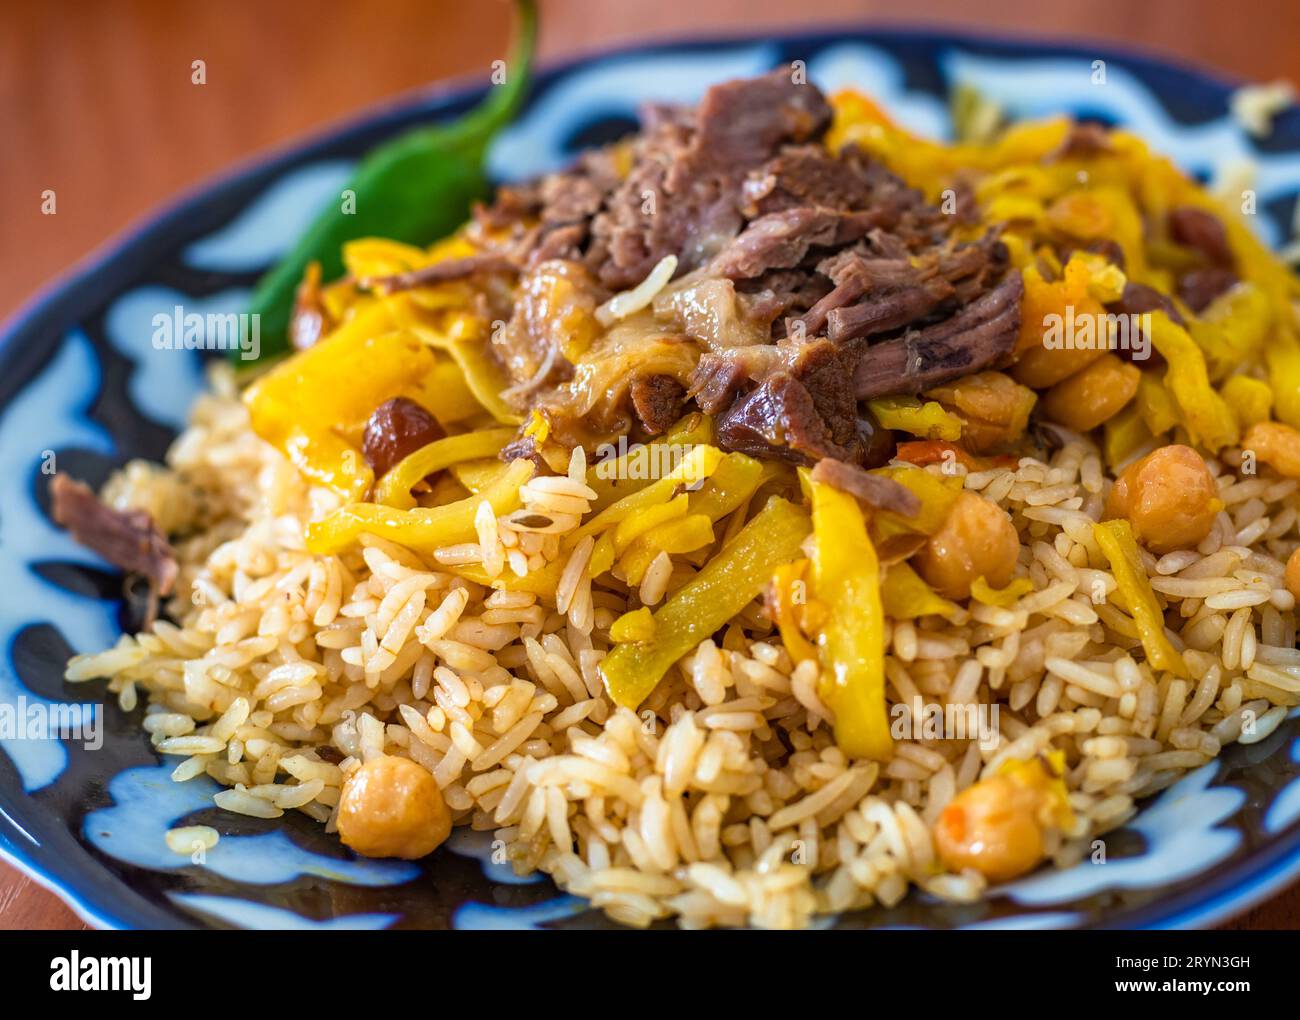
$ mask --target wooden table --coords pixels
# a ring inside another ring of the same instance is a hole
[[[380,3],[293,0],[228,0],[219,4],[182,0],[43,0],[0,6],[0,250],[5,253],[0,283],[0,318],[12,313],[38,287],[164,200],[242,158],[301,136],[394,94],[441,78],[486,73],[491,61],[503,56],[510,10],[502,0],[386,0]],[[1093,38],[1151,50],[1254,79],[1287,77],[1300,83],[1300,6],[1292,0],[1224,4],[1221,0],[1008,0],[979,4],[953,0],[665,0],[635,4],[620,0],[543,0],[543,58],[569,57],[607,44],[698,33],[755,33],[769,27],[810,28],[843,23],[933,23],[988,32]],[[0,928],[82,928],[81,922],[55,898],[0,864]],[[1299,886],[1273,899],[1230,927],[1300,928]],[[41,215],[41,194],[55,189],[58,215]],[[191,84],[192,61],[206,61],[207,84]]]

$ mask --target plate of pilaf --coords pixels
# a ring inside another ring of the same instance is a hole
[[[1160,927],[1208,925],[1240,911],[1300,873],[1300,649],[1300,333],[1290,220],[1300,187],[1300,116],[1283,89],[1235,84],[1129,53],[898,31],[664,43],[532,73],[533,5],[522,3],[515,48],[495,84],[415,96],[203,187],[55,285],[3,330],[0,457],[23,482],[5,495],[0,850],[102,927]]]

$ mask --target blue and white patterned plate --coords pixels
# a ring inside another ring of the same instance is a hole
[[[254,281],[339,189],[358,157],[375,143],[411,125],[454,115],[474,103],[476,91],[422,93],[229,175],[178,202],[50,288],[5,328],[0,348],[0,557],[0,854],[63,897],[91,922],[102,927],[592,927],[608,922],[544,880],[521,881],[489,863],[485,841],[462,835],[422,864],[357,860],[302,815],[270,823],[213,809],[206,781],[175,784],[139,729],[141,710],[122,713],[100,683],[69,685],[61,677],[67,656],[112,645],[125,622],[120,578],[49,523],[46,492],[50,465],[96,484],[130,457],[160,458],[202,383],[199,354],[153,349],[150,322],[156,313],[240,311]],[[564,163],[577,149],[624,133],[644,99],[693,101],[714,81],[759,73],[783,61],[803,59],[813,80],[829,89],[853,84],[880,99],[905,126],[935,137],[948,132],[945,96],[952,85],[968,82],[1019,118],[1066,112],[1130,127],[1202,179],[1226,165],[1250,158],[1258,167],[1259,229],[1271,243],[1282,239],[1300,188],[1300,110],[1285,111],[1268,140],[1253,143],[1226,113],[1231,86],[1203,74],[1103,48],[1015,43],[907,32],[856,32],[761,41],[690,42],[622,51],[542,74],[526,112],[490,151],[491,168],[499,180],[524,178]],[[1151,927],[1208,925],[1245,908],[1300,875],[1300,730],[1294,717],[1258,745],[1235,747],[1154,800],[1127,828],[1109,837],[1106,861],[1024,879],[971,906],[945,905],[914,894],[901,905],[837,919],[844,926],[999,927]],[[17,718],[48,717],[54,706],[100,703],[103,746],[35,737]],[[213,824],[223,837],[200,864],[163,846],[163,831],[183,822]],[[1096,60],[1106,62],[1105,85],[1094,84]]]

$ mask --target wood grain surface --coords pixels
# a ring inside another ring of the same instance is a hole
[[[7,317],[43,285],[160,203],[239,160],[288,142],[399,93],[451,77],[486,73],[492,60],[504,56],[510,8],[501,0],[313,0],[115,0],[0,0],[0,278],[0,317]],[[983,0],[653,0],[543,0],[542,59],[572,57],[607,45],[698,34],[744,34],[865,24],[935,25],[998,34],[1101,41],[1145,50],[1242,78],[1300,80],[1300,4],[1292,0]],[[52,895],[0,864],[0,929],[81,928],[83,923]],[[1300,887],[1292,887],[1226,928],[1300,928]],[[51,188],[57,195],[57,215],[41,215],[41,194]],[[191,84],[191,63],[206,62],[207,84]]]

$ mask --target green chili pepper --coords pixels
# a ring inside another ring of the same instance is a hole
[[[296,289],[311,261],[320,262],[323,280],[334,280],[343,273],[341,250],[344,243],[361,237],[378,236],[414,244],[428,244],[452,232],[464,222],[474,201],[489,197],[489,185],[483,162],[490,139],[517,113],[529,81],[537,27],[536,0],[517,0],[517,33],[505,84],[495,88],[479,106],[452,123],[415,128],[375,149],[365,157],[346,188],[350,195],[347,213],[341,201],[324,210],[290,253],[260,280],[251,299],[250,312],[259,315],[263,358],[285,351]]]

